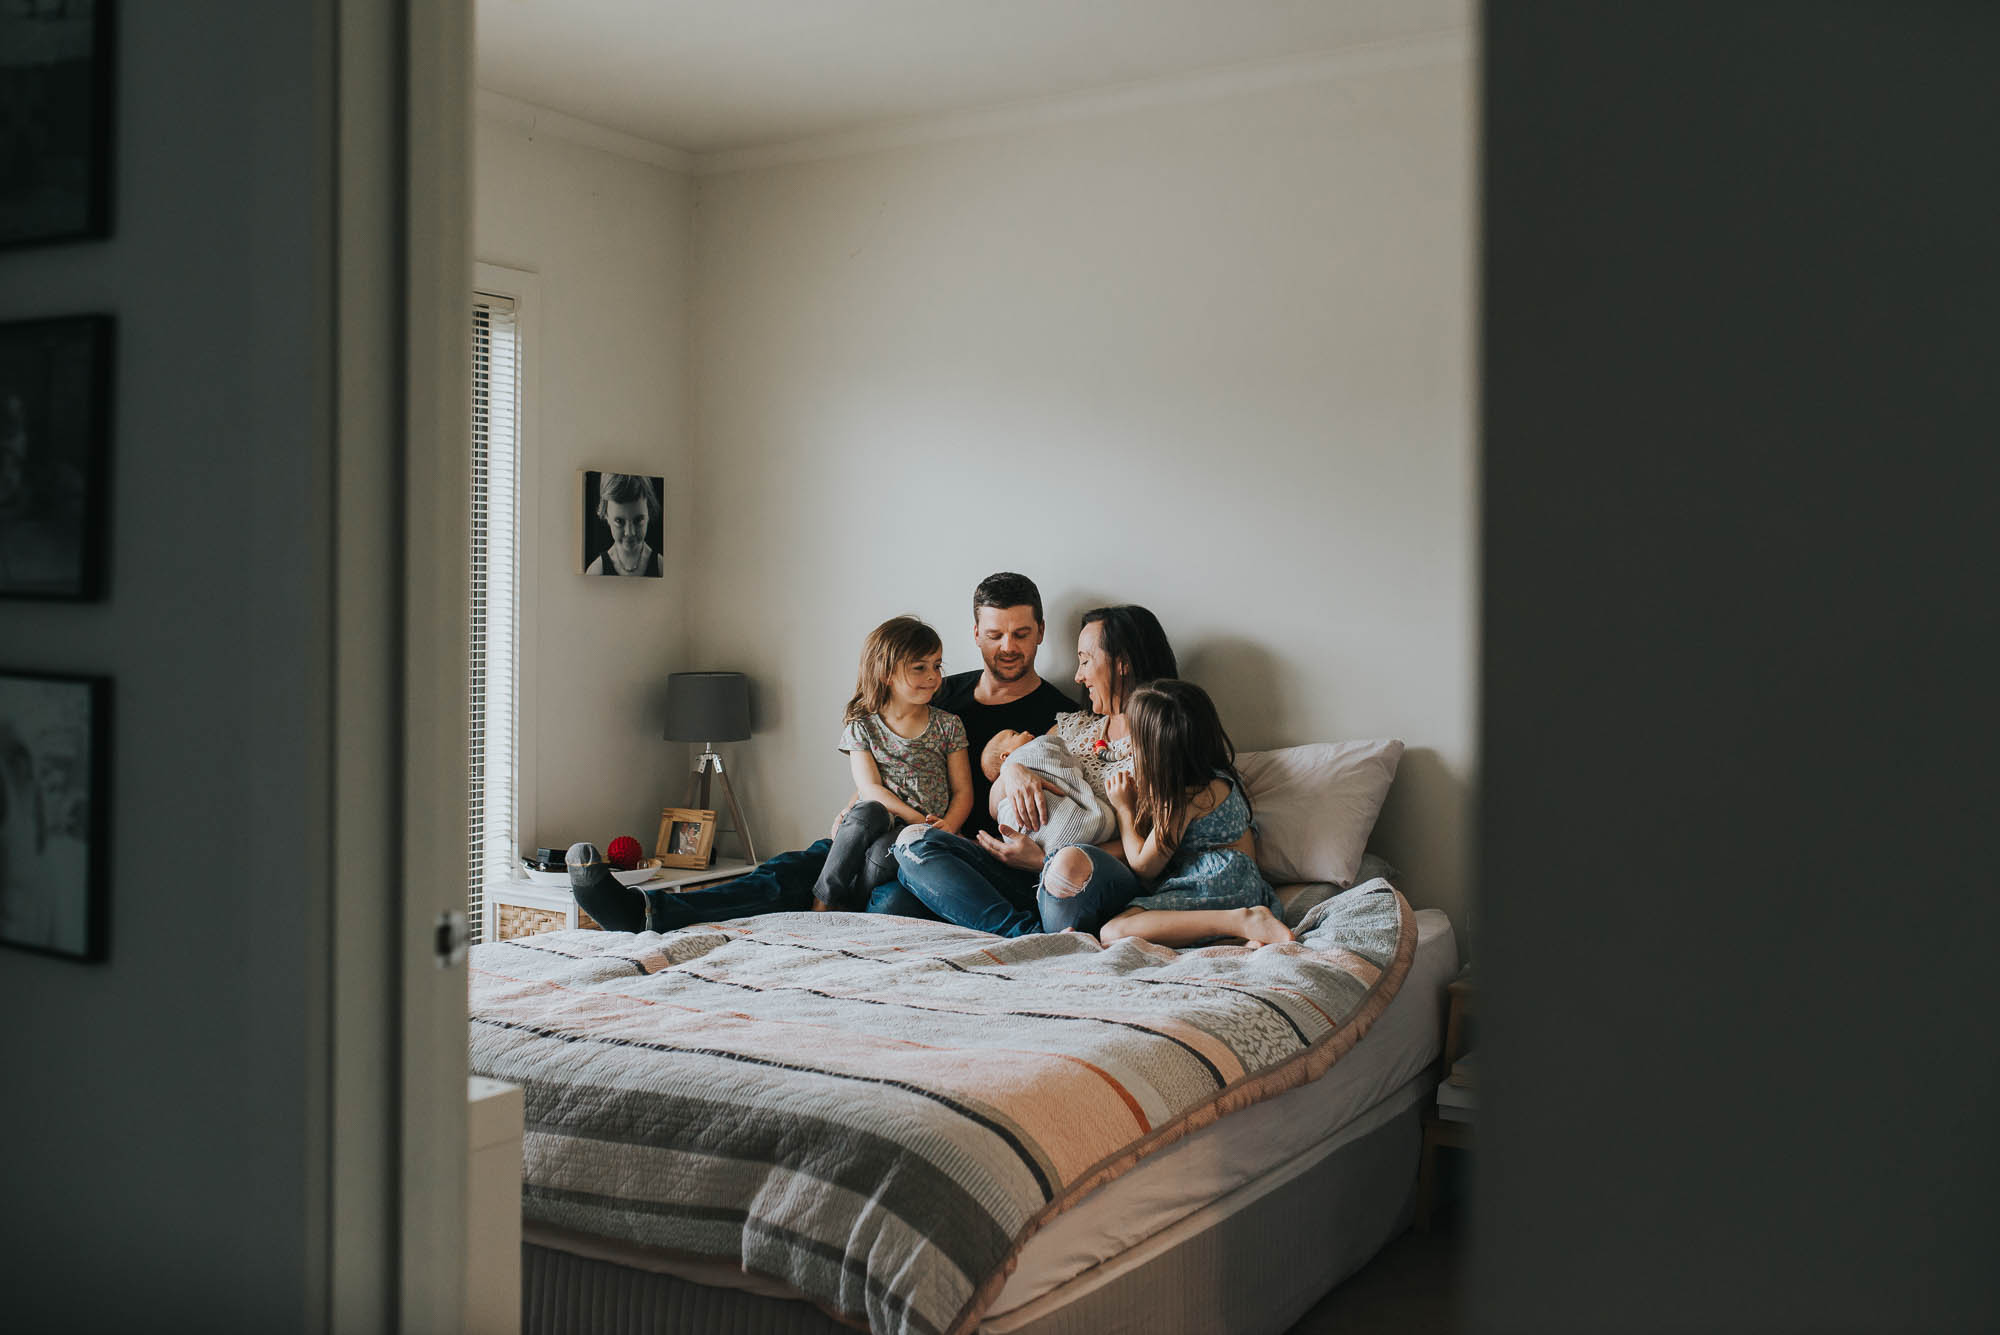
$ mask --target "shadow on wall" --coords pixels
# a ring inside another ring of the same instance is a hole
[[[783,727],[786,721],[782,694],[775,690],[764,690],[754,674],[746,674],[748,678],[748,706],[752,739],[758,734],[775,731]]]
[[[1291,696],[1285,688],[1290,676],[1266,646],[1233,636],[1199,640],[1184,648],[1175,646],[1182,676],[1202,686],[1211,695],[1226,732],[1239,750],[1265,750],[1323,739],[1298,737],[1286,732],[1291,715]]]
[[[1368,846],[1404,872],[1399,888],[1414,906],[1443,908],[1453,919],[1462,955],[1469,955],[1473,931],[1469,910],[1467,855],[1472,815],[1470,784],[1465,776],[1454,771],[1437,751],[1427,748],[1406,748]]]
[[[1073,678],[1077,668],[1076,645],[1084,612],[1106,606],[1120,605],[1124,600],[1085,589],[1050,602],[1045,595],[1044,610],[1044,640],[1038,668],[1042,675],[1086,707],[1080,688],[1075,686]],[[1173,631],[1170,625],[1167,629],[1169,641],[1173,643]]]

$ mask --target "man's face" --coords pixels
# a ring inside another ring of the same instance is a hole
[[[987,672],[998,682],[1017,682],[1032,668],[1037,650],[1043,638],[1043,626],[1036,621],[1033,608],[1025,604],[1007,608],[978,607],[975,614],[975,642]]]

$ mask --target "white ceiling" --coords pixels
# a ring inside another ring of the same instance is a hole
[[[1476,0],[477,0],[477,82],[481,88],[677,149],[709,153],[786,143],[893,121],[970,111],[1468,27]]]

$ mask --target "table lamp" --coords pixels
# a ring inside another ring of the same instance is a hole
[[[669,674],[665,740],[702,743],[702,750],[693,767],[692,806],[710,810],[710,771],[720,778],[734,827],[742,837],[749,861],[758,862],[752,837],[744,820],[721,756],[712,748],[715,742],[746,740],[751,736],[747,676],[736,672],[684,672]]]

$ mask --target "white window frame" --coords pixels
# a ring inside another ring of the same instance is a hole
[[[507,298],[514,302],[518,332],[517,369],[518,418],[517,469],[518,486],[517,615],[515,849],[531,850],[537,827],[538,679],[538,625],[539,577],[542,570],[539,515],[540,365],[540,279],[534,271],[483,261],[475,263],[473,293]],[[521,883],[518,878],[483,884],[482,940],[498,940],[498,908]]]

